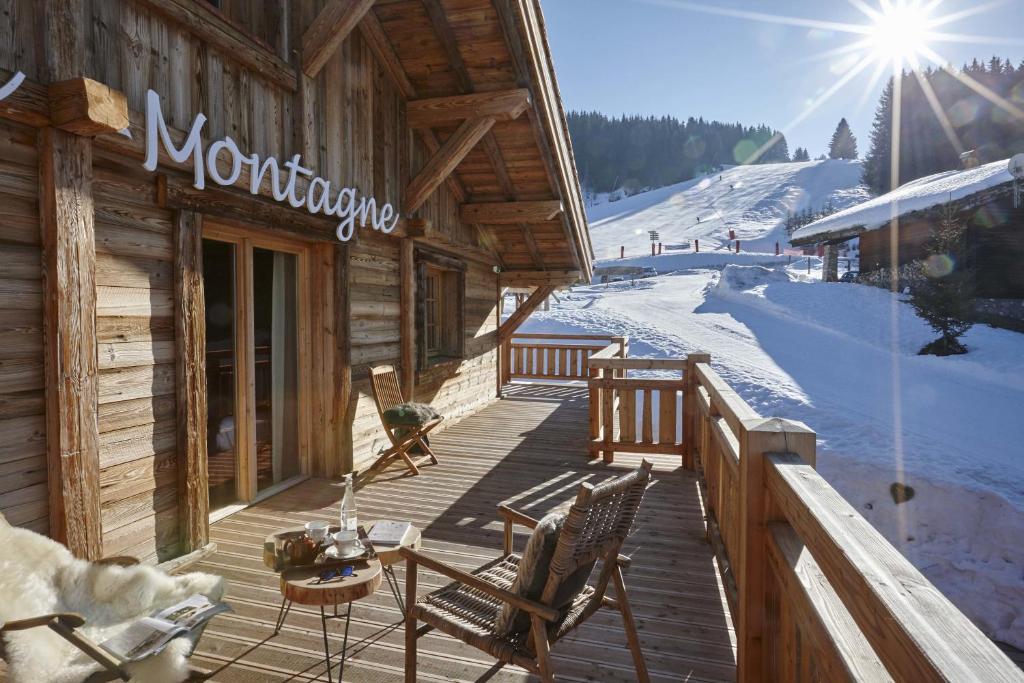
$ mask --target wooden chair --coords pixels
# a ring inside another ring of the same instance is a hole
[[[69,612],[48,614],[7,622],[0,622],[0,634],[40,627],[47,627],[102,666],[104,670],[96,672],[88,677],[84,683],[106,683],[112,681],[131,681],[131,675],[124,668],[124,663],[101,647],[78,629],[85,625],[86,621],[81,615]],[[127,556],[116,556],[93,561],[93,565],[114,565],[127,567],[139,564],[139,559]],[[209,676],[205,673],[192,668],[188,681],[202,681]],[[192,635],[197,639],[205,628],[204,624]],[[0,637],[0,659],[4,658],[3,641]]]
[[[429,461],[434,464],[438,464],[438,459],[427,443],[424,437],[442,422],[443,418],[437,418],[419,426],[391,424],[385,416],[386,411],[404,402],[396,370],[392,365],[382,365],[371,368],[370,373],[371,385],[378,413],[385,431],[393,446],[382,453],[369,469],[369,473],[384,469],[394,461],[401,459],[414,476],[419,474],[419,466]],[[425,455],[415,462],[409,454],[409,450],[417,444]]]
[[[640,468],[624,476],[597,486],[583,483],[561,530],[540,601],[530,600],[510,591],[518,570],[520,556],[512,552],[513,524],[534,528],[539,521],[501,505],[498,510],[505,523],[504,556],[469,574],[405,547],[400,551],[407,561],[407,593],[405,681],[411,683],[416,680],[416,639],[435,628],[492,655],[502,664],[516,664],[540,676],[546,682],[555,680],[549,652],[551,645],[578,627],[601,607],[616,608],[621,614],[638,681],[646,683],[649,679],[631,609],[628,602],[622,571],[631,561],[619,553],[633,523],[650,476],[651,464],[645,460]],[[562,582],[578,568],[597,560],[601,560],[601,568],[594,586],[587,586],[566,609],[558,610],[551,606]],[[530,614],[530,629],[503,636],[496,632],[496,618],[505,602]],[[417,565],[447,576],[455,582],[416,600]],[[615,583],[615,599],[605,596],[609,583]],[[417,621],[426,623],[417,630]]]

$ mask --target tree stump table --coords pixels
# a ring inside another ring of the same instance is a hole
[[[343,676],[352,605],[353,601],[369,596],[381,585],[383,574],[381,562],[376,559],[359,559],[345,562],[336,562],[285,569],[280,575],[280,587],[283,598],[281,611],[274,631],[275,635],[279,632],[293,603],[318,607],[321,617],[328,682],[332,683],[330,650],[327,632],[327,619],[338,618],[338,604],[346,604],[345,626],[339,671],[339,682]],[[353,573],[349,576],[338,575],[324,580],[325,572],[341,572],[343,567],[352,567]],[[333,615],[327,615],[326,606],[333,606]]]

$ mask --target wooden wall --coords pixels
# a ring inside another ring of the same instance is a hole
[[[175,554],[178,533],[173,295],[173,233],[171,212],[156,207],[155,186],[148,174],[140,174],[135,167],[97,156],[94,165],[98,353],[101,505],[104,553],[164,558]]]
[[[203,136],[207,141],[230,134],[243,152],[287,158],[301,150],[308,166],[337,185],[352,185],[384,202],[400,205],[402,190],[429,156],[418,138],[406,125],[404,100],[357,31],[344,42],[305,93],[313,125],[302,133],[301,92],[264,79],[151,8],[149,0],[88,0],[86,75],[125,93],[132,112],[144,112],[147,89],[159,91],[169,125],[187,131],[198,112],[210,117]],[[94,175],[101,514],[104,554],[131,554],[153,562],[179,554],[179,461],[184,446],[176,438],[173,211],[157,206],[155,176],[143,170],[139,159],[127,159],[94,145]],[[350,246],[343,301],[336,294],[344,249],[329,235],[311,249],[310,288],[311,323],[310,358],[309,472],[333,477],[369,463],[385,440],[369,391],[367,368],[376,363],[399,363],[399,240],[361,231]],[[41,259],[35,130],[0,122],[0,436],[0,510],[13,523],[48,531],[43,379]],[[465,360],[434,366],[418,376],[416,398],[432,402],[450,419],[466,413],[495,397],[496,277],[489,266],[470,262],[466,275]],[[35,48],[36,3],[31,0],[0,0],[0,68],[24,71],[30,80],[47,82]],[[288,57],[287,36],[308,26],[324,2],[298,2],[301,15],[282,18],[252,12],[249,3],[225,2],[223,12],[265,43],[268,53]],[[459,205],[444,185],[419,210],[448,244],[478,245],[475,230],[459,222]],[[354,387],[347,407],[339,401],[342,338],[349,334]],[[351,310],[347,331],[339,328],[345,305]],[[272,27],[288,23],[283,35]],[[274,233],[274,225],[255,228]]]
[[[43,363],[43,333],[41,269],[41,235],[39,226],[38,177],[35,130],[0,123],[0,438],[0,512],[10,523],[31,528],[42,533],[48,533],[48,505]]]

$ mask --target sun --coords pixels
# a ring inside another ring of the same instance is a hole
[[[877,59],[898,65],[907,64],[916,68],[921,55],[928,53],[930,40],[929,28],[932,23],[929,10],[919,2],[911,0],[893,0],[889,2],[883,2],[880,8],[872,12],[872,24],[867,39],[869,47]]]

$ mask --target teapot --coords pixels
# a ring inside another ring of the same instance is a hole
[[[321,546],[308,536],[304,535],[300,537],[289,539],[284,543],[284,552],[289,561],[294,566],[313,564]]]

